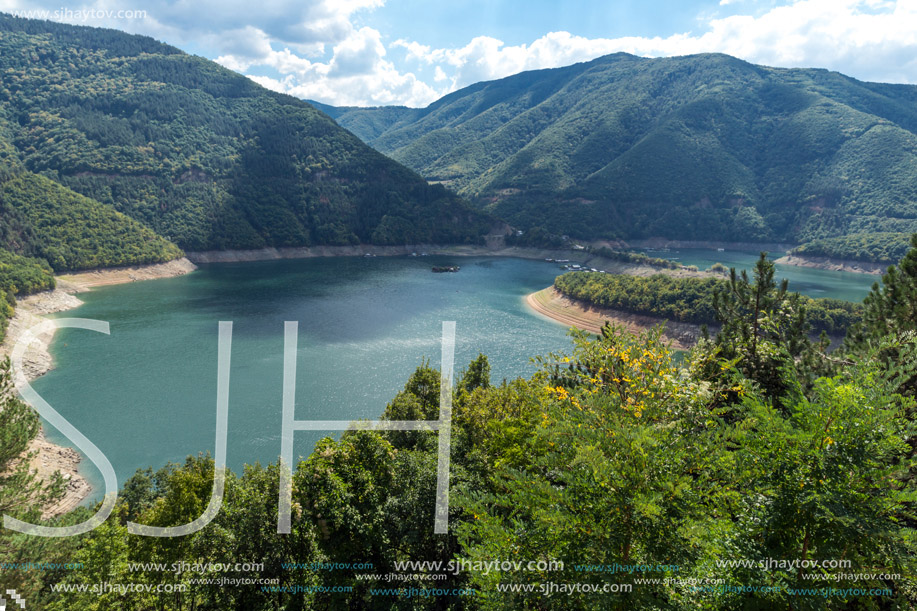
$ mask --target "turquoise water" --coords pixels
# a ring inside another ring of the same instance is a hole
[[[530,375],[535,369],[529,357],[571,347],[564,327],[528,311],[523,296],[550,285],[560,272],[556,263],[504,258],[319,258],[315,259],[210,265],[184,277],[101,288],[80,296],[86,305],[59,315],[109,321],[111,336],[73,329],[61,330],[52,347],[57,368],[33,383],[37,391],[102,450],[114,466],[120,484],[138,468],[160,465],[214,449],[218,321],[234,321],[229,410],[228,465],[238,471],[246,463],[276,461],[280,451],[283,322],[296,319],[300,327],[296,419],[376,419],[425,357],[438,368],[442,320],[456,320],[456,372],[482,351],[490,358],[493,380]],[[855,297],[876,278],[796,268],[811,294]],[[323,432],[296,432],[295,455],[307,455]],[[707,250],[712,258],[733,266],[754,262],[754,254],[737,255]],[[461,264],[459,273],[432,274],[431,265]],[[85,460],[85,474],[101,494],[99,473]],[[685,263],[708,267],[697,255],[682,251]],[[61,444],[68,443],[48,426],[48,437]]]
[[[120,484],[139,467],[158,466],[214,449],[218,321],[234,321],[230,383],[228,466],[237,471],[246,463],[276,461],[280,451],[283,321],[300,321],[296,419],[376,419],[425,357],[439,367],[442,320],[457,322],[455,361],[457,372],[481,352],[489,356],[494,380],[530,375],[535,369],[529,357],[570,347],[565,327],[529,312],[523,302],[524,295],[550,285],[559,272],[556,265],[529,260],[439,257],[322,259],[210,265],[184,277],[102,288],[80,296],[86,304],[60,315],[109,321],[111,336],[74,329],[61,330],[52,347],[57,368],[34,383],[36,390],[103,451],[114,466]],[[296,432],[295,453],[306,456],[323,433]],[[461,264],[459,273],[433,274],[432,265]],[[101,481],[94,466],[85,470],[93,484]],[[51,440],[67,443],[48,427]]]
[[[777,265],[777,278],[786,278],[789,282],[789,289],[812,297],[833,298],[859,302],[868,294],[874,282],[879,281],[881,276],[849,272],[835,271],[785,265]],[[702,249],[672,249],[665,251],[640,251],[654,257],[676,260],[685,265],[694,265],[703,270],[718,262],[728,267],[751,270],[759,258],[759,251],[749,251]],[[783,253],[771,253],[770,258],[781,257]]]

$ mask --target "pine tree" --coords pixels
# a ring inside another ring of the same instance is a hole
[[[788,388],[781,370],[791,366],[803,372],[809,371],[814,374],[817,349],[825,347],[823,343],[814,346],[808,337],[810,326],[807,320],[805,306],[797,293],[788,293],[788,282],[785,278],[778,285],[775,279],[775,267],[763,251],[753,271],[754,282],[750,280],[747,271],[738,272],[732,267],[727,288],[714,293],[714,309],[722,327],[715,341],[726,359],[739,358],[739,367],[743,374],[761,385],[767,395],[779,404],[792,389]],[[804,374],[803,379],[815,378]]]
[[[890,266],[882,278],[882,283],[875,283],[870,293],[864,300],[864,312],[862,322],[850,329],[845,343],[847,352],[854,358],[870,352],[884,342],[887,346],[878,352],[888,371],[905,369],[898,391],[913,397],[917,394],[917,363],[906,362],[900,346],[912,342],[917,329],[917,233],[911,237],[911,249],[897,266]]]

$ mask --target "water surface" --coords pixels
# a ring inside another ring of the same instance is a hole
[[[52,347],[57,368],[34,383],[35,389],[103,451],[114,466],[120,483],[139,467],[157,467],[214,448],[218,321],[234,321],[227,463],[237,471],[246,463],[276,461],[280,451],[284,321],[300,321],[296,419],[376,419],[424,358],[438,368],[442,320],[457,322],[455,361],[457,372],[481,352],[489,356],[494,380],[532,374],[531,356],[569,348],[565,327],[532,314],[523,303],[523,296],[551,284],[559,269],[545,262],[500,258],[375,258],[314,259],[209,265],[183,277],[101,288],[80,296],[87,303],[60,316],[91,318],[110,322],[111,336],[73,329],[61,330]],[[295,453],[306,456],[322,433],[296,432]],[[431,265],[461,264],[461,272],[433,274]],[[94,466],[85,470],[93,484],[101,481]],[[48,426],[50,439],[67,444]]]
[[[776,275],[778,279],[786,278],[789,282],[789,290],[799,292],[813,297],[830,298],[859,302],[869,293],[873,283],[880,280],[880,276],[852,272],[825,270],[805,267],[777,264]],[[728,267],[748,270],[750,274],[759,257],[759,251],[751,251],[703,249],[670,249],[668,250],[643,250],[648,256],[676,260],[685,265],[694,265],[703,270],[718,262]],[[777,258],[784,253],[769,253],[770,258]]]
[[[59,316],[91,318],[110,322],[111,336],[75,329],[61,330],[52,347],[57,368],[34,383],[35,389],[108,456],[121,483],[138,468],[160,465],[214,449],[217,337],[218,321],[234,322],[227,463],[236,471],[246,463],[276,461],[280,451],[283,321],[300,321],[296,419],[376,419],[424,358],[438,368],[442,320],[457,322],[456,373],[481,351],[490,357],[493,381],[532,374],[531,356],[570,349],[565,327],[534,314],[523,303],[524,296],[551,284],[560,271],[556,263],[506,258],[382,257],[374,258],[331,258],[207,265],[183,277],[101,288],[80,296],[86,304]],[[876,277],[801,268],[781,268],[781,274],[791,275],[791,288],[816,296],[860,299]],[[709,251],[653,252],[705,268],[716,260],[732,266],[752,266],[756,254]],[[307,455],[322,433],[296,432],[295,454]],[[459,273],[433,274],[432,265],[462,265]],[[101,480],[94,466],[83,469],[99,494]],[[60,443],[68,443],[48,426],[48,437]]]

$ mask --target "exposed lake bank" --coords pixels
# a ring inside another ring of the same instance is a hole
[[[78,307],[84,303],[74,295],[88,291],[94,287],[128,283],[138,281],[179,276],[194,270],[197,266],[183,258],[165,263],[131,267],[94,270],[57,276],[57,289],[27,296],[17,300],[14,316],[10,321],[4,341],[0,347],[0,359],[10,356],[15,345],[27,330],[34,329],[35,340],[27,347],[22,362],[24,375],[31,382],[53,369],[53,360],[49,350],[55,330],[47,321],[46,316]],[[82,456],[75,450],[48,442],[42,430],[29,446],[27,452],[37,452],[29,464],[42,480],[47,481],[59,470],[67,482],[64,496],[52,506],[44,508],[43,517],[48,518],[62,515],[79,505],[91,492],[92,488],[77,469]]]
[[[637,333],[660,324],[666,324],[663,336],[672,349],[686,350],[694,345],[701,334],[701,325],[666,320],[660,318],[630,313],[612,309],[598,307],[569,297],[558,291],[552,286],[528,295],[525,299],[526,304],[537,313],[568,326],[572,326],[598,334],[606,321],[623,326],[633,333]]]
[[[806,256],[798,255],[787,255],[777,259],[775,263],[780,264],[834,271],[840,271],[878,275],[883,274],[891,264],[889,263],[879,263],[821,257]]]
[[[24,298],[20,302],[10,328],[10,334],[0,352],[7,351],[24,330],[41,322],[44,316],[79,306],[81,302],[76,295],[93,288],[183,275],[195,269],[194,261],[203,264],[318,258],[343,258],[338,262],[314,262],[310,264],[324,270],[328,265],[348,271],[324,272],[314,286],[321,287],[321,291],[287,296],[289,303],[298,308],[307,298],[310,308],[325,308],[326,304],[316,296],[339,283],[344,285],[340,296],[348,300],[356,290],[348,287],[381,281],[395,283],[402,273],[386,276],[381,270],[389,267],[416,269],[423,286],[429,286],[430,266],[437,264],[449,265],[461,263],[463,272],[445,280],[452,283],[433,293],[434,299],[462,299],[461,294],[480,295],[488,292],[493,285],[506,290],[506,279],[497,273],[492,280],[474,288],[463,288],[466,271],[477,270],[473,261],[454,261],[451,257],[497,257],[506,259],[492,262],[498,267],[508,265],[511,258],[545,262],[537,265],[525,264],[538,272],[520,285],[524,287],[505,301],[511,304],[506,324],[514,324],[512,311],[518,312],[519,299],[523,297],[531,310],[568,326],[573,325],[597,333],[605,320],[610,320],[636,331],[661,323],[661,319],[612,310],[603,311],[549,295],[534,303],[523,296],[538,286],[547,286],[556,275],[564,274],[559,265],[546,263],[546,259],[564,259],[611,273],[645,276],[661,273],[678,276],[708,276],[712,274],[681,267],[675,270],[605,259],[582,250],[563,250],[509,247],[412,245],[408,246],[377,246],[327,247],[198,253],[188,253],[188,258],[158,265],[91,271],[58,276],[58,290]],[[46,440],[36,440],[35,445],[40,454],[34,467],[43,473],[53,473],[56,469],[71,476],[68,496],[51,510],[56,516],[78,505],[92,491],[76,471],[80,454],[68,448],[54,445]],[[247,268],[256,267],[260,269],[266,264],[257,263],[243,264],[236,266],[208,266],[183,290],[194,295],[213,310],[215,301],[211,298],[205,299],[199,295],[211,274],[219,276],[227,288],[214,290],[212,297],[236,301],[238,287],[246,284],[238,279],[239,270],[262,283],[264,274],[269,276],[274,272],[256,272]],[[254,290],[246,299],[254,300],[270,294],[270,299],[257,306],[258,313],[276,307],[278,291],[287,286],[311,286],[298,272],[299,264],[292,262],[265,265],[272,270],[279,266],[296,282],[278,282],[262,289]],[[26,356],[24,368],[30,380],[52,369],[53,364],[48,348],[53,336],[47,332],[36,341]],[[322,311],[332,325],[354,327],[353,320],[368,319],[378,314],[379,304],[354,306],[349,313],[336,304]],[[699,335],[699,326],[669,322],[666,326],[666,337],[673,348],[684,349],[693,345]],[[393,284],[390,310],[400,313],[392,319],[406,318],[419,296],[401,299],[402,292],[413,290],[414,284]],[[160,289],[130,288],[131,293],[139,291],[140,299],[155,300]],[[175,460],[170,454],[164,458],[143,458],[132,461],[122,460],[125,464],[158,464],[164,460]],[[528,338],[532,334],[530,321],[509,334],[517,339]],[[55,387],[66,390],[84,384],[78,376],[67,382],[53,381]],[[348,341],[359,343],[366,337],[375,337],[376,331],[368,332],[360,328],[360,333]],[[506,337],[503,328],[482,332],[481,337]],[[86,316],[109,320],[107,312],[87,311]],[[558,327],[540,322],[538,328],[555,327],[550,333],[563,334]],[[685,263],[696,263],[701,269],[710,265],[707,259],[700,261],[681,261]],[[540,345],[523,350],[528,354],[535,354],[544,349]],[[475,298],[465,306],[478,311],[479,305]],[[340,338],[336,336],[333,354],[338,354]],[[65,446],[66,442],[49,433],[49,438]],[[392,355],[387,354],[372,362],[392,360]],[[708,252],[703,257],[736,254]],[[831,272],[804,272],[809,275],[831,275]],[[431,297],[427,288],[419,293],[425,298]],[[312,329],[312,334],[322,337],[323,330]],[[69,400],[69,395],[57,399],[62,405]],[[745,259],[736,259],[736,266],[746,265]],[[436,258],[430,260],[419,258],[424,253]],[[60,371],[72,366],[65,366],[62,353]],[[49,400],[53,401],[51,386],[47,386]],[[196,355],[188,357],[188,363],[201,357]],[[366,253],[380,258],[368,257],[365,261],[361,259]],[[341,403],[353,403],[354,399],[349,397]],[[334,360],[327,356],[319,362]],[[723,259],[726,264],[733,263],[731,259]],[[254,441],[265,443],[262,439],[263,435]],[[355,301],[364,304],[365,297]],[[391,259],[405,256],[403,261]],[[116,300],[120,308],[121,297]],[[78,426],[88,426],[88,421]],[[418,257],[409,257],[414,252]]]
[[[328,246],[242,250],[191,252],[186,253],[187,259],[196,264],[247,262],[324,257],[371,256],[402,256],[419,255],[469,257],[506,257],[536,260],[555,259],[562,258],[573,262],[603,269],[609,273],[614,273],[644,276],[662,273],[677,276],[707,276],[707,272],[684,269],[661,268],[643,264],[631,263],[607,259],[584,250],[564,249],[551,249],[497,246],[461,245],[422,245],[388,246],[361,245],[357,246]]]

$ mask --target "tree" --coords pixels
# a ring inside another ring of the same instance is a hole
[[[491,368],[487,358],[484,354],[480,354],[469,364],[468,368],[463,374],[457,386],[458,391],[464,390],[470,393],[479,388],[485,389],[490,387],[490,374]]]
[[[63,495],[63,480],[59,472],[49,481],[42,481],[30,467],[30,462],[36,452],[28,452],[29,445],[39,432],[40,426],[37,414],[26,404],[15,397],[11,377],[9,359],[4,359],[0,364],[0,515],[10,515],[31,523],[39,522],[42,509]],[[6,562],[31,561],[49,547],[35,537],[24,536],[0,527],[0,555]],[[0,588],[15,588],[24,593],[23,581],[27,576],[26,572],[12,571],[0,571]]]
[[[872,567],[871,573],[913,574],[913,542],[905,518],[912,517],[913,502],[917,499],[912,484],[901,480],[911,464],[905,439],[915,427],[904,415],[906,406],[913,402],[894,393],[894,380],[871,358],[846,367],[837,377],[816,379],[809,397],[800,397],[787,407],[785,416],[758,393],[745,396],[743,422],[735,430],[737,486],[745,492],[737,509],[737,527],[725,543],[727,557],[751,560],[754,566],[732,570],[728,576],[735,582],[775,586],[784,590],[779,594],[746,594],[738,598],[765,598],[774,608],[791,604],[793,608],[822,608],[823,601],[787,596],[786,589],[819,587],[892,588],[898,585],[879,578],[855,580],[843,577],[851,571],[805,567],[805,562],[845,559],[854,567]],[[758,564],[769,559],[796,561],[797,565],[763,569]],[[733,599],[725,602],[728,608],[750,608]]]
[[[706,546],[704,539],[721,516],[715,507],[725,490],[713,477],[726,449],[710,431],[708,421],[720,415],[709,405],[717,390],[708,384],[694,384],[662,343],[660,327],[635,337],[622,328],[605,326],[600,339],[591,342],[584,333],[576,335],[574,356],[545,359],[539,379],[547,389],[530,430],[516,439],[521,446],[517,461],[495,468],[488,490],[464,494],[459,502],[470,518],[457,526],[464,555],[470,559],[509,558],[524,560],[563,560],[565,569],[548,573],[513,571],[472,575],[473,582],[484,591],[483,609],[541,608],[530,595],[496,591],[498,582],[564,581],[603,584],[607,575],[576,571],[577,565],[692,565]],[[665,602],[667,587],[661,584],[635,586],[632,593],[617,595],[577,593],[551,600],[551,609],[633,608]],[[617,583],[633,583],[633,575],[614,575]],[[667,577],[665,569],[652,577]]]
[[[894,338],[897,346],[905,342],[917,332],[917,233],[911,236],[911,248],[897,266],[891,265],[883,276],[881,285],[877,282],[864,300],[864,312],[862,322],[851,329],[846,341],[846,350],[855,357],[867,353],[888,337]],[[904,362],[897,348],[891,347],[880,351],[879,355],[888,370],[899,368]],[[917,376],[912,373],[903,380],[899,391],[917,397]]]
[[[825,363],[817,355],[827,347],[825,336],[816,346],[808,338],[809,325],[805,305],[797,293],[789,293],[786,278],[777,284],[774,277],[775,267],[763,251],[753,271],[754,281],[750,280],[745,269],[739,275],[732,267],[727,287],[714,293],[714,309],[722,327],[716,338],[716,343],[725,358],[739,357],[739,367],[744,375],[761,385],[765,395],[777,403],[782,403],[793,390],[785,385],[786,378],[781,372],[784,368],[791,367],[807,373],[803,382],[806,387]]]

